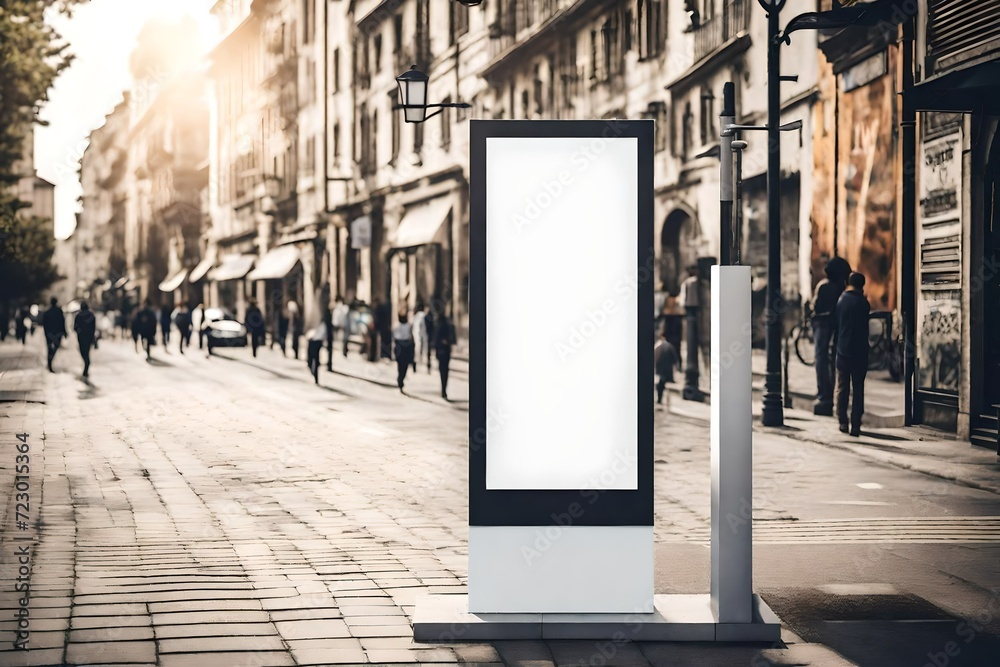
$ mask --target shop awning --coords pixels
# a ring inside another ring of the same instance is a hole
[[[193,269],[188,277],[189,283],[195,283],[203,279],[214,265],[216,261],[216,254],[214,251],[210,251],[206,257]]]
[[[184,280],[188,275],[188,270],[184,269],[160,283],[158,287],[160,291],[169,293],[174,291],[180,287]]]
[[[299,249],[293,245],[285,245],[268,251],[257,264],[257,266],[247,277],[252,280],[284,279],[292,270],[299,260]]]
[[[240,279],[244,278],[250,271],[256,259],[254,255],[244,254],[246,255],[231,255],[223,259],[219,266],[212,270],[209,275],[210,280],[217,282]]]
[[[417,205],[407,209],[397,228],[393,248],[407,248],[434,243],[440,241],[444,225],[452,208],[452,201],[448,198],[438,198],[426,203]]]

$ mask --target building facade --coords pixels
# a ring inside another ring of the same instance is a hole
[[[914,56],[915,85],[903,95],[917,113],[916,186],[918,197],[913,258],[916,268],[917,371],[915,381],[915,416],[918,421],[949,428],[978,445],[998,449],[998,413],[1000,402],[1000,230],[997,191],[1000,178],[1000,77],[1000,2],[990,0],[971,4],[955,0],[930,0],[915,7]]]

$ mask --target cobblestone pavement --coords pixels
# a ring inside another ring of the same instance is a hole
[[[79,380],[80,359],[65,345],[53,374],[41,373],[41,345],[37,338],[27,348],[0,345],[0,486],[3,574],[0,578],[0,665],[45,664],[276,665],[457,662],[538,665],[799,665],[898,664],[900,641],[921,656],[941,650],[956,631],[943,621],[981,617],[965,658],[993,649],[1000,611],[984,619],[1000,596],[988,590],[1000,581],[1000,503],[996,494],[869,460],[854,453],[768,430],[755,436],[756,586],[788,624],[781,647],[620,644],[569,641],[434,645],[413,643],[410,617],[419,595],[465,591],[467,530],[466,385],[459,365],[446,403],[426,368],[407,382],[406,396],[395,388],[395,367],[338,357],[316,387],[303,364],[266,349],[254,360],[248,350],[227,350],[215,356],[155,349],[153,363],[143,361],[130,342],[106,341],[94,355],[91,383]],[[657,411],[656,474],[657,593],[708,591],[709,462],[707,425],[692,406]],[[19,531],[14,522],[15,432],[29,433],[31,519],[36,524]],[[26,544],[31,552],[30,651],[15,651],[17,552]],[[865,634],[875,621],[891,624],[881,629],[882,644]]]

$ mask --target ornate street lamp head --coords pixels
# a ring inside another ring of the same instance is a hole
[[[410,123],[417,123],[425,121],[427,109],[428,76],[413,65],[409,70],[396,77],[399,89],[399,98],[404,111],[404,121]]]

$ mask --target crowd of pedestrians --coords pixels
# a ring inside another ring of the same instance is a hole
[[[301,339],[306,341],[306,364],[314,380],[318,385],[324,347],[326,351],[326,370],[333,372],[335,351],[347,357],[352,331],[361,346],[361,352],[369,361],[394,360],[397,368],[397,383],[401,393],[409,370],[417,372],[419,365],[425,364],[428,373],[432,372],[432,356],[437,359],[442,399],[446,399],[452,351],[457,341],[455,327],[444,313],[418,303],[412,314],[405,310],[397,313],[397,325],[391,328],[384,303],[353,318],[352,308],[339,295],[307,331],[300,306],[292,299],[276,311],[271,330],[270,349],[277,345],[284,357],[290,354],[298,361]],[[147,361],[153,361],[153,349],[158,340],[166,352],[175,340],[179,354],[191,348],[193,335],[197,332],[198,348],[212,350],[211,331],[212,324],[201,302],[193,310],[186,304],[164,305],[156,309],[147,298],[132,317],[109,314],[101,316],[109,321],[112,333],[117,326],[123,337],[130,331],[136,353],[141,350]],[[101,328],[97,317],[86,302],[81,302],[73,324],[83,365],[83,378],[89,378],[91,349],[97,348]],[[53,363],[63,341],[68,338],[66,314],[54,297],[39,318],[46,341],[48,371],[54,372]],[[242,326],[246,329],[246,342],[254,359],[267,343],[268,333],[267,318],[254,299],[249,299]],[[25,307],[16,313],[15,337],[24,344],[36,320]]]

